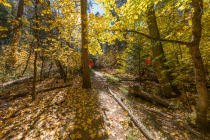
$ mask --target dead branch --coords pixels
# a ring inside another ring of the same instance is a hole
[[[134,123],[137,127],[143,134],[148,140],[155,140],[155,138],[143,124],[137,120],[137,119],[131,112],[122,102],[112,91],[108,88],[109,91],[112,96],[119,104],[124,110],[128,112],[128,114],[131,118]]]
[[[25,92],[15,95],[11,95],[0,97],[1,100],[9,99],[12,100],[22,97],[24,97],[31,94],[30,93],[28,90],[27,92]],[[55,87],[44,89],[39,90],[35,92],[36,94],[40,93],[47,92],[54,90],[68,87],[72,85],[73,84],[68,84],[66,85]]]
[[[24,83],[32,79],[34,77],[32,76],[28,77],[23,77],[23,78],[12,81],[10,81],[6,83],[1,84],[0,87],[1,88],[8,88],[15,85],[19,84]]]
[[[16,80],[10,81],[6,83],[4,83],[0,85],[0,89],[7,88],[11,87],[15,85],[24,83],[29,81],[33,79],[33,76],[28,76],[30,77],[24,77]],[[53,70],[50,71],[53,72],[57,71],[57,69],[53,69]],[[47,74],[48,72],[49,71],[45,71],[44,74]]]

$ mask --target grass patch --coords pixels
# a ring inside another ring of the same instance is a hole
[[[130,134],[127,135],[128,140],[134,140],[133,136]]]
[[[120,86],[119,89],[124,93],[122,94],[126,94],[127,96],[128,92],[128,88],[126,87]]]
[[[118,85],[120,80],[120,78],[114,76],[109,74],[103,74],[104,76],[107,80],[107,81]]]

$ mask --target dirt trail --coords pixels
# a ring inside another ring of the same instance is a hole
[[[133,137],[129,139],[140,139],[144,140],[145,138],[141,135],[143,134],[138,133],[138,130],[130,119],[121,107],[111,96],[108,92],[107,87],[108,86],[106,80],[101,73],[97,72],[93,72],[95,73],[93,78],[94,82],[94,88],[99,90],[99,100],[101,103],[103,114],[105,117],[106,122],[107,124],[107,128],[110,133],[109,137],[110,139],[119,140],[121,139],[124,140],[128,139],[130,137],[128,136]],[[136,135],[134,136],[128,133],[132,131],[135,131]],[[126,128],[126,123],[128,124]]]

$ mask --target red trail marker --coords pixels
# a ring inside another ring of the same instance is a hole
[[[147,63],[148,64],[152,63],[151,62],[151,60],[148,59],[144,61]]]
[[[92,60],[89,64],[92,68],[95,64]]]

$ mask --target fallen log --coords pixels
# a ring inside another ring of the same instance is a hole
[[[172,107],[172,105],[168,100],[164,99],[161,98],[155,95],[150,94],[142,90],[137,86],[132,86],[134,87],[129,87],[129,93],[135,95],[136,95],[144,99],[153,103],[156,103],[165,107]]]
[[[139,82],[139,79],[120,79],[119,82],[126,81],[130,81]],[[158,82],[158,81],[154,79],[144,78],[140,80],[140,82],[147,81],[151,81]]]
[[[24,92],[19,94],[13,95],[4,96],[0,97],[0,100],[4,100],[8,99],[12,100],[22,97],[24,97],[31,94],[30,93],[28,90],[28,92]],[[69,87],[69,86],[73,84],[66,84],[68,85],[58,86],[60,87],[55,87],[44,89],[39,90],[35,92],[36,94],[44,92],[48,92],[49,91],[58,89],[63,88]]]
[[[1,84],[0,87],[1,88],[8,88],[15,85],[24,83],[32,79],[34,77],[32,76],[28,77],[24,77],[13,81],[10,81],[6,83]]]
[[[112,91],[112,89],[111,91],[108,87],[108,89],[110,93],[119,104],[124,110],[128,112],[128,116],[129,115],[131,119],[137,127],[143,134],[148,140],[155,140],[155,138],[144,125],[140,122],[138,120],[131,112],[122,102]]]
[[[11,87],[15,85],[24,83],[29,81],[33,79],[33,76],[27,76],[29,77],[24,77],[16,80],[10,81],[6,83],[4,83],[0,85],[0,89],[7,88]],[[58,70],[57,69],[54,69],[50,72],[54,72]],[[48,74],[48,71],[45,71],[44,74]]]
[[[133,79],[120,79],[119,82],[124,81],[134,81],[139,82],[137,80]]]

